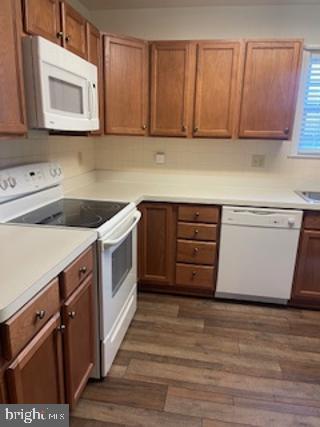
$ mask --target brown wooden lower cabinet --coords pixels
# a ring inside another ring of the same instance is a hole
[[[320,230],[309,230],[304,228],[301,235],[300,244],[297,261],[295,278],[292,295],[292,304],[296,305],[320,307]],[[309,220],[307,214],[304,223],[304,227],[308,226]]]
[[[66,328],[64,334],[64,347],[67,400],[72,408],[79,398],[85,386],[94,365],[95,357],[95,347],[93,313],[93,276],[91,275],[71,296],[63,305],[63,318]]]
[[[61,322],[60,315],[58,312],[42,329],[9,366],[7,370],[7,381],[10,403],[28,404],[45,403],[64,403],[64,384],[62,354],[61,335],[59,329]]]
[[[139,256],[139,287],[144,290],[208,296],[213,296],[215,288],[217,251],[219,235],[220,208],[208,205],[159,203],[142,203],[139,208],[142,213],[142,220],[138,228]]]

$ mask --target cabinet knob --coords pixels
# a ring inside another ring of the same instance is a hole
[[[66,328],[66,326],[62,324],[63,325],[60,325],[57,329],[58,331],[63,333]]]
[[[284,130],[284,134],[287,135],[289,134],[289,128],[285,128]]]
[[[80,275],[81,274],[85,274],[87,271],[87,267],[86,266],[82,266],[79,270]]]
[[[196,275],[197,274],[196,271],[192,271],[192,277],[193,279]]]
[[[200,212],[196,212],[195,211],[194,216],[196,219],[200,216]]]
[[[147,125],[145,124],[143,125],[142,126],[142,130],[146,130],[147,129]]]
[[[198,132],[199,128],[198,130],[198,127],[195,127],[194,130],[195,133]]]
[[[198,235],[199,231],[200,230],[196,229],[195,228],[194,233],[195,236]]]
[[[183,123],[182,127],[182,131],[185,132],[187,131],[187,128]]]
[[[65,34],[61,31],[59,31],[59,33],[58,31],[56,35],[57,37],[58,38],[62,39],[64,35]]]
[[[68,313],[68,316],[72,319],[74,319],[76,316],[76,312],[74,311],[72,311]]]
[[[71,36],[70,35],[66,35],[65,40],[67,42],[69,42],[71,40]]]
[[[36,315],[37,319],[42,320],[43,320],[46,314],[46,311],[44,310],[40,310],[36,312]]]
[[[199,248],[195,247],[197,248],[194,248],[194,252],[193,250],[195,256],[199,251]]]

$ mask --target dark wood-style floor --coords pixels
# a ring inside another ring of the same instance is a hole
[[[108,378],[102,382],[91,382],[87,387],[82,398],[73,414],[72,427],[142,426],[151,427],[160,426],[171,427],[274,426],[278,427],[295,426],[320,426],[320,312],[221,302],[191,298],[145,294],[140,294],[138,311],[124,341]]]

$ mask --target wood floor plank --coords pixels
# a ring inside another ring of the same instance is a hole
[[[163,315],[168,316],[177,317],[179,310],[179,305],[177,304],[170,304],[155,302],[156,301],[150,302],[141,300],[139,303],[137,314],[152,314],[156,313],[159,315]]]
[[[128,375],[137,374],[145,377],[164,378],[170,378],[179,381],[187,381],[191,383],[199,383],[212,385],[227,388],[248,391],[265,393],[271,395],[281,395],[296,398],[301,398],[316,400],[320,400],[320,384],[305,383],[265,378],[254,377],[243,375],[232,374],[211,369],[192,368],[183,366],[166,364],[162,363],[148,362],[133,359],[130,363],[127,372]]]
[[[215,420],[231,422],[231,423],[238,422],[255,426],[264,427],[283,427],[302,426],[319,427],[320,418],[314,416],[289,414],[254,408],[249,408],[232,405],[227,405],[206,400],[195,400],[191,398],[182,398],[168,394],[165,409],[168,412],[182,415],[199,416]]]
[[[83,397],[88,400],[93,400],[97,401],[142,408],[160,410],[164,408],[167,392],[167,386],[163,385],[146,383],[123,379],[108,378],[103,382],[91,382],[86,388]]]
[[[201,427],[201,417],[195,417],[191,415],[170,414],[162,411],[158,411],[138,408],[121,405],[117,405],[93,401],[89,401],[82,398],[72,415],[76,417],[98,421],[125,424],[123,425],[130,426],[153,427],[167,426],[165,427]]]
[[[70,427],[125,427],[124,424],[120,424],[107,422],[104,422],[93,420],[81,418],[71,417],[70,420]]]
[[[157,325],[161,325],[166,328],[172,327],[175,330],[180,329],[178,330],[202,331],[204,327],[204,320],[202,319],[174,317],[170,316],[167,317],[156,313],[150,314],[145,314],[139,310],[134,317],[133,325],[142,321],[144,324],[149,323]]]
[[[253,426],[248,424],[232,423],[215,420],[209,419],[204,418],[202,422],[202,427],[251,427]]]

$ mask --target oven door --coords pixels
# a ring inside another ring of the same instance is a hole
[[[113,235],[100,241],[99,285],[100,301],[100,315],[102,351],[101,350],[102,362],[102,376],[106,375],[110,367],[136,310],[137,278],[137,235],[136,228],[141,216],[140,212],[136,211],[121,227],[117,229]]]

